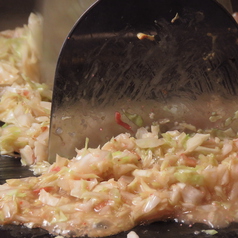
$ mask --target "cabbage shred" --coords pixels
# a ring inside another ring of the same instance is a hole
[[[94,237],[111,235],[132,228],[136,225],[141,223],[173,218],[178,221],[188,223],[201,222],[217,228],[226,226],[233,221],[238,221],[238,204],[237,200],[238,188],[238,139],[221,139],[205,134],[194,133],[190,135],[175,130],[160,134],[159,126],[153,126],[151,132],[141,127],[133,138],[129,133],[119,135],[108,142],[101,148],[84,148],[77,151],[77,156],[71,160],[58,156],[56,162],[51,165],[45,162],[42,170],[36,165],[32,166],[42,173],[39,177],[34,177],[7,180],[6,184],[0,186],[0,223],[4,224],[12,222],[32,227],[43,227],[53,234],[82,236],[86,235]]]
[[[1,99],[0,104],[0,119],[4,124],[0,130],[0,150],[1,154],[8,154],[21,153],[22,165],[27,165],[46,160],[48,156],[47,150],[48,142],[50,110],[51,106],[51,90],[44,84],[40,83],[40,64],[41,54],[42,20],[40,16],[31,13],[28,24],[21,28],[17,28],[14,30],[7,30],[0,33],[0,95]]]

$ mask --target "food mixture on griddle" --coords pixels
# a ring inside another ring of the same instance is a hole
[[[0,130],[0,146],[1,154],[9,154],[20,153],[23,164],[27,165],[46,160],[47,158],[47,153],[49,129],[49,122],[52,92],[45,83],[40,83],[41,78],[40,71],[41,46],[42,30],[42,20],[40,16],[31,14],[29,18],[29,23],[23,27],[12,30],[7,30],[0,33],[0,95],[1,99],[0,104],[0,120],[3,124]]]
[[[30,228],[41,227],[56,235],[71,236],[83,236],[100,237],[115,234],[132,228],[138,224],[160,220],[173,219],[190,224],[198,222],[207,224],[212,228],[218,228],[227,226],[233,221],[238,222],[238,138],[228,130],[223,133],[214,133],[214,131],[196,131],[196,128],[190,125],[191,133],[176,129],[161,132],[159,122],[154,122],[150,128],[139,127],[134,137],[129,133],[123,133],[111,139],[101,147],[95,148],[88,148],[88,139],[85,140],[85,147],[77,150],[77,156],[71,160],[58,156],[55,163],[51,165],[47,162],[47,149],[50,109],[51,92],[46,85],[40,83],[38,65],[40,58],[40,54],[34,40],[40,27],[40,16],[30,15],[28,26],[11,31],[0,33],[0,72],[1,88],[0,119],[4,124],[1,129],[0,146],[2,154],[20,153],[23,165],[32,165],[32,169],[41,175],[34,177],[7,180],[5,184],[0,186],[0,224],[4,225],[9,223],[22,224]]]

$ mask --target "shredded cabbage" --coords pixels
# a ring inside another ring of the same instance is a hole
[[[30,14],[28,24],[21,28],[17,28],[14,30],[8,30],[0,33],[0,94],[1,98],[0,105],[0,120],[5,123],[0,129],[0,150],[1,154],[7,154],[20,153],[22,164],[27,165],[47,160],[48,154],[48,139],[52,91],[44,84],[40,83],[40,67],[42,35],[42,19],[40,15]]]
[[[140,128],[137,133],[138,137],[133,137],[128,134],[121,134],[112,139],[101,148],[89,149],[86,141],[85,149],[77,150],[77,156],[71,160],[58,156],[55,163],[51,164],[47,162],[34,164],[32,168],[41,176],[7,180],[6,184],[0,186],[0,224],[13,222],[33,227],[43,227],[53,234],[70,235],[72,231],[77,236],[106,236],[130,229],[136,225],[145,222],[170,218],[187,223],[202,222],[214,227],[221,227],[226,226],[232,221],[238,221],[237,211],[238,181],[237,173],[238,169],[238,146],[237,139],[229,139],[215,138],[208,134],[193,133],[189,135],[175,130],[160,134],[159,130],[152,127],[150,132],[145,128]],[[148,146],[148,140],[152,141],[152,146]]]

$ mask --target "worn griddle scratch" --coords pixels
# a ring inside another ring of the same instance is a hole
[[[0,184],[4,184],[7,179],[24,178],[23,177],[33,176],[33,172],[29,170],[29,167],[27,166],[21,166],[20,157],[10,156],[6,156],[2,155],[1,157],[0,155]]]

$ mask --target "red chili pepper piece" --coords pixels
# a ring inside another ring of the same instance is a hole
[[[53,172],[58,172],[62,169],[58,166],[55,167],[50,170]]]
[[[49,192],[53,190],[55,188],[51,186],[46,187],[40,188],[33,190],[34,191],[32,192],[37,194],[43,189],[47,192]]]
[[[115,112],[115,119],[117,124],[124,127],[126,129],[132,132],[131,126],[130,125],[126,123],[121,120],[121,114],[119,112]]]

